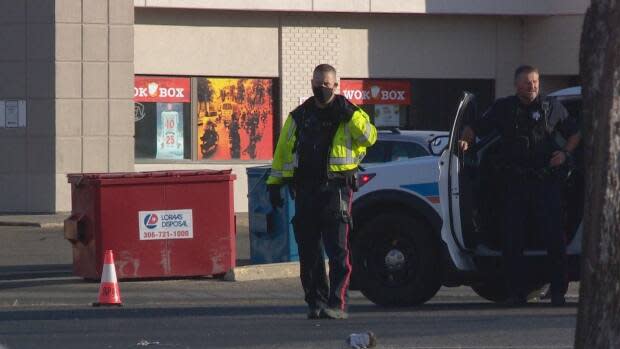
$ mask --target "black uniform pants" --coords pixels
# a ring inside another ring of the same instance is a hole
[[[343,180],[336,179],[322,185],[305,184],[303,183],[296,185],[296,192],[295,205],[296,212],[293,223],[300,261],[300,276],[305,295],[305,300],[308,306],[317,308],[326,306],[346,310],[350,277],[351,273],[350,250],[348,245],[350,224],[350,210],[352,191]],[[327,280],[323,252],[323,245],[329,260],[329,284]]]
[[[514,296],[525,296],[527,283],[526,266],[523,253],[529,221],[533,220],[536,233],[543,235],[546,246],[551,275],[551,289],[552,295],[565,295],[567,282],[566,237],[561,225],[561,182],[553,176],[548,176],[542,179],[534,178],[525,178],[515,175],[507,180],[504,199],[504,216],[502,228],[502,246],[508,291]]]

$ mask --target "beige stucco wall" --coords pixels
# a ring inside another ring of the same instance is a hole
[[[282,111],[287,112],[297,105],[299,97],[311,95],[308,81],[312,66],[324,61],[335,64],[341,77],[354,78],[473,78],[496,79],[496,96],[502,96],[513,92],[512,74],[516,66],[525,62],[523,52],[523,23],[521,17],[473,16],[430,16],[391,14],[372,15],[288,14],[282,22],[282,63],[287,62],[282,67]],[[288,45],[288,34],[295,35],[295,46]],[[332,36],[338,38],[335,45],[330,42]],[[306,45],[310,49],[299,53]],[[325,46],[319,43],[327,39]]]
[[[356,78],[480,78],[496,80],[496,96],[513,93],[513,72],[516,66],[525,63],[539,65],[545,74],[553,77],[553,84],[559,86],[565,79],[560,76],[577,74],[576,58],[581,16],[546,17],[437,15],[338,13],[260,12],[216,11],[193,9],[136,8],[135,39],[135,73],[140,74],[206,76],[279,77],[281,118],[299,104],[299,98],[311,95],[309,80],[314,66],[320,63],[335,64],[341,77]],[[235,184],[235,211],[247,211],[247,187],[246,168],[257,164],[198,163],[194,164],[136,164],[136,170],[200,169],[217,169],[232,168],[237,177]],[[568,38],[556,39],[564,26],[570,27]],[[551,54],[547,53],[548,47],[556,51]]]
[[[342,75],[355,77],[414,78],[495,78],[496,19],[492,17],[482,17],[387,15],[374,15],[356,23],[355,18],[349,18],[342,30],[340,38],[341,49]],[[349,62],[358,62],[354,65],[349,65]],[[359,28],[361,23],[365,28]]]
[[[582,15],[574,15],[572,16],[536,17],[529,17],[524,21],[523,30],[523,52],[524,60],[530,62],[540,68],[543,74],[556,75],[576,75],[579,69],[578,62],[580,39],[584,16]]]
[[[547,78],[550,87],[563,87],[562,83],[567,81],[566,76],[578,75],[578,55],[583,15],[523,17],[512,16],[434,16],[394,15],[351,15],[340,21],[338,58],[340,75],[344,77],[374,78],[484,78],[495,79],[496,97],[513,93],[513,71],[519,64],[536,65]],[[574,2],[573,6],[577,9],[580,5]]]
[[[0,1],[0,99],[24,99],[27,103],[28,123],[24,129],[0,129],[0,146],[5,150],[0,157],[0,211],[29,212],[64,211],[70,209],[70,193],[65,174],[72,172],[134,171],[134,152],[131,89],[134,74],[260,77],[278,78],[280,85],[280,114],[283,118],[299,103],[299,98],[311,94],[308,80],[315,64],[326,62],[334,64],[342,77],[377,78],[495,78],[497,97],[512,93],[512,73],[517,64],[526,63],[538,66],[543,76],[543,90],[561,88],[578,70],[579,39],[587,0],[506,0],[479,0],[471,2],[436,0],[268,0],[259,2],[248,0],[39,0],[35,1]],[[138,164],[136,170],[194,168],[232,168],[238,178],[235,185],[236,210],[247,211],[245,168],[259,164]]]
[[[577,75],[579,39],[583,15],[535,16],[418,15],[406,14],[355,14],[276,12],[213,11],[193,9],[145,8],[137,7],[136,12],[135,39],[136,45],[135,72],[141,74],[280,77],[282,94],[281,112],[283,116],[298,103],[299,98],[311,94],[307,82],[313,66],[323,61],[335,64],[341,77],[378,78],[488,78],[496,80],[496,95],[501,96],[513,91],[512,72],[517,65],[525,63],[539,66],[544,75]],[[584,11],[585,6],[582,0],[572,0],[566,3],[568,12]],[[562,10],[554,1],[541,5],[541,12]],[[187,7],[198,6],[198,2],[183,2]],[[430,7],[439,8],[447,5],[436,2]],[[150,2],[150,6],[163,6],[163,2]],[[179,1],[169,1],[166,6],[179,5]],[[514,3],[515,8],[524,4]],[[491,6],[490,2],[479,6]]]
[[[278,77],[278,39],[278,16],[274,14],[262,13],[258,16],[254,13],[197,11],[150,9],[136,9],[135,26],[135,74],[152,74],[225,76]]]
[[[287,14],[281,21],[281,56],[282,112],[283,117],[298,104],[300,97],[311,95],[309,81],[312,69],[318,63],[326,62],[336,65],[340,77],[355,78],[480,78],[496,80],[496,96],[513,93],[512,75],[515,67],[523,62],[523,27],[521,19],[517,17],[475,16],[429,16],[393,14],[361,15],[313,14]]]
[[[260,1],[252,0],[134,0],[135,7],[210,9],[252,11],[293,11],[316,12],[382,13],[438,14],[462,14],[509,15],[550,15],[583,13],[590,1],[586,0],[488,0],[462,1],[440,0],[342,0],[338,1],[330,0],[264,0]]]

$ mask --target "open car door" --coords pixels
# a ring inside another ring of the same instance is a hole
[[[475,270],[472,258],[472,251],[466,244],[463,232],[467,230],[463,226],[462,214],[469,214],[471,207],[462,196],[461,190],[460,179],[464,175],[464,158],[458,144],[464,124],[469,120],[473,120],[476,114],[475,96],[468,92],[464,92],[458,106],[456,116],[452,127],[448,146],[441,156],[439,163],[440,170],[439,185],[443,224],[441,233],[456,267],[461,270]]]

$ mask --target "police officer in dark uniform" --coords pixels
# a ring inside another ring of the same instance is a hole
[[[270,201],[274,207],[282,206],[281,185],[288,184],[295,196],[295,216],[292,221],[299,252],[301,281],[309,309],[308,318],[346,319],[348,290],[351,272],[348,234],[351,224],[351,201],[356,182],[355,172],[368,147],[376,141],[376,130],[365,112],[334,91],[338,85],[335,70],[331,65],[323,64],[316,66],[311,83],[314,95],[289,114],[280,134],[267,184],[270,192]],[[322,244],[329,259],[329,278],[326,275]]]
[[[482,117],[464,128],[460,142],[461,150],[466,151],[477,135],[484,136],[495,130],[502,136],[502,165],[505,175],[503,179],[504,193],[503,217],[500,229],[502,234],[502,250],[509,295],[508,304],[524,304],[527,300],[526,279],[523,256],[527,220],[534,220],[538,232],[544,235],[551,269],[551,296],[553,306],[565,305],[565,294],[567,289],[566,250],[565,234],[561,225],[561,178],[571,154],[579,144],[581,138],[576,122],[558,101],[545,98],[539,95],[539,71],[531,66],[524,65],[517,68],[514,76],[516,95],[498,99]],[[568,142],[561,148],[554,140],[555,132],[559,132]]]

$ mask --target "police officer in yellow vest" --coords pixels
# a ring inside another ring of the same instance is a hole
[[[281,186],[286,183],[294,194],[296,214],[292,221],[299,252],[301,280],[309,310],[308,319],[320,318],[347,319],[347,302],[351,268],[348,238],[351,222],[350,210],[352,193],[356,184],[355,174],[367,148],[375,143],[377,135],[376,128],[371,124],[369,116],[360,108],[351,103],[344,97],[333,92],[338,86],[335,67],[322,63],[315,68],[311,82],[313,95],[289,114],[279,137],[274,156],[271,173],[267,181],[271,204],[275,207],[282,207]],[[322,251],[322,244],[329,259],[329,284],[326,275]]]

